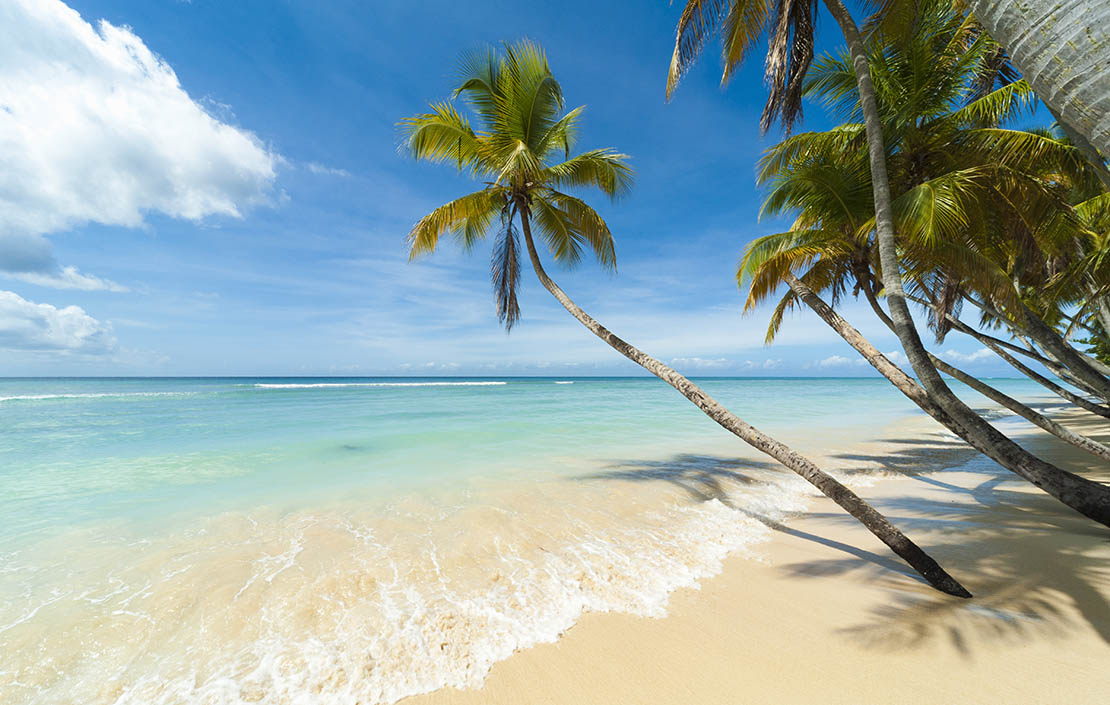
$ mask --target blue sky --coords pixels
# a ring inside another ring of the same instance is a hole
[[[0,189],[0,375],[387,375],[634,374],[639,370],[579,327],[526,271],[521,294],[522,322],[508,336],[497,326],[488,274],[488,249],[466,255],[449,245],[432,257],[408,263],[403,238],[412,224],[430,209],[474,188],[447,166],[418,164],[397,154],[396,121],[448,96],[458,54],[483,43],[529,37],[543,44],[570,105],[588,105],[580,147],[613,147],[632,156],[638,179],[633,194],[615,204],[594,200],[616,236],[619,273],[612,276],[588,264],[555,275],[578,303],[626,339],[692,375],[865,375],[871,371],[814,316],[795,314],[772,347],[762,345],[768,310],[741,317],[742,298],[732,276],[745,242],[782,224],[759,221],[753,165],[774,137],[760,138],[757,121],[764,97],[759,52],[724,91],[715,46],[688,77],[670,105],[662,97],[678,9],[663,1],[522,3],[481,0],[470,2],[192,0],[95,1],[13,0],[0,15],[17,40],[0,51]],[[952,336],[942,349],[980,375],[1007,373],[975,344]],[[898,348],[863,305],[848,301],[843,312],[884,351]],[[823,129],[831,123],[811,104],[801,129]],[[821,49],[835,48],[832,19],[820,17]]]

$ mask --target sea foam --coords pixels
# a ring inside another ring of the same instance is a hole
[[[315,509],[292,515],[223,516],[197,531],[68,557],[49,582],[67,587],[29,600],[0,635],[13,653],[27,658],[0,668],[27,689],[0,686],[14,704],[70,700],[107,705],[166,705],[183,702],[237,705],[245,703],[354,702],[382,704],[448,686],[479,687],[494,663],[534,644],[554,641],[586,612],[619,612],[648,617],[664,617],[671,592],[718,573],[727,554],[751,550],[771,534],[763,520],[780,521],[790,512],[803,510],[810,494],[798,477],[778,473],[726,494],[695,504],[669,486],[629,486],[610,493],[600,481],[569,487],[504,489],[476,504],[449,507],[402,503],[390,512],[360,515],[352,508]],[[67,665],[62,673],[36,659],[42,652]],[[34,628],[36,620],[56,627],[46,632]]]

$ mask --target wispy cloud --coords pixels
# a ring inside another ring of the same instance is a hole
[[[311,173],[319,175],[327,175],[341,177],[347,177],[351,176],[350,172],[344,169],[328,167],[315,162],[308,162],[304,167]]]
[[[43,272],[39,271],[23,272],[4,272],[5,276],[40,286],[62,289],[71,289],[91,291],[128,292],[128,288],[110,280],[95,276],[81,273],[75,267],[69,266]]]

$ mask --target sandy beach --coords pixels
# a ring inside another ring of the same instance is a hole
[[[1110,534],[1008,472],[955,444],[927,419],[915,419],[895,428],[895,434],[843,462],[884,462],[890,477],[860,491],[969,587],[975,598],[966,601],[937,594],[908,572],[878,541],[826,500],[816,500],[809,514],[793,519],[757,550],[760,558],[730,557],[720,575],[672,595],[667,618],[654,619],[615,614],[587,614],[555,643],[529,648],[495,665],[481,690],[448,689],[405,700],[406,705],[648,703],[1104,703],[1110,672]],[[1110,480],[1110,470],[1093,458],[1031,428],[1017,438],[1042,457],[1094,479]],[[1070,410],[1056,415],[1068,425],[1102,441],[1110,440],[1110,426],[1095,417]],[[692,474],[687,489],[713,495],[713,477]]]

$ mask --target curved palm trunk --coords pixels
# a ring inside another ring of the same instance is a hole
[[[1073,348],[1056,331],[1046,324],[1033,312],[1024,305],[1020,304],[1025,319],[1026,329],[1032,339],[1050,356],[1066,367],[1075,377],[1104,400],[1110,401],[1110,381],[1100,369],[1103,365],[1089,358]]]
[[[1051,3],[1022,0],[971,0],[971,10],[994,39],[1006,49],[1011,60],[1041,99],[1058,114],[1063,122],[1088,139],[1093,146],[1105,155],[1110,155],[1110,54],[1110,5],[1103,0],[1055,0]]]
[[[1038,360],[1061,379],[1094,395],[1104,397],[1107,390],[1101,388],[1110,386],[1110,380],[1103,376],[1110,368],[1076,350],[1072,347],[1053,329],[1022,304],[1024,323],[1006,317],[986,301],[978,301],[965,294],[963,298],[977,308],[1007,327],[1016,336],[1032,348],[1032,344],[1024,337],[1030,338],[1039,345],[1047,358],[1042,357]]]
[[[764,434],[729,411],[696,385],[673,369],[636,348],[612,333],[577,306],[546,273],[539,259],[530,229],[529,216],[526,204],[521,204],[520,211],[523,232],[532,265],[540,282],[566,310],[589,330],[614,349],[667,383],[693,403],[718,424],[758,450],[772,457],[804,478],[860,522],[938,590],[959,597],[971,597],[970,593],[927,554],[877,511],[848,488],[792,449]]]
[[[1023,418],[1060,439],[1074,446],[1110,462],[1110,448],[1090,438],[1074,432],[987,384],[949,364],[940,358],[931,355],[931,360],[940,372],[947,374],[965,384],[984,396],[1012,411]]]
[[[1089,309],[1096,319],[1110,335],[1110,297],[1101,292],[1093,276],[1088,273],[1087,278],[1087,285],[1088,299],[1077,313],[1074,322],[1082,326],[1088,331],[1093,333],[1090,327],[1079,322],[1080,313]],[[1110,184],[1106,188],[1110,192]]]
[[[1033,370],[1003,350],[998,340],[977,331],[953,316],[949,315],[948,320],[953,324],[953,329],[970,336],[976,339],[1017,370],[1067,401],[1085,410],[1105,418],[1110,418],[1110,407],[1095,404],[1063,387]]]
[[[933,365],[914,325],[905,297],[895,239],[882,124],[876,101],[866,52],[856,24],[840,0],[825,0],[826,5],[842,29],[849,49],[857,82],[867,139],[876,213],[876,235],[885,288],[895,331],[915,373],[931,399],[967,431],[967,441],[994,460],[1047,492],[1078,512],[1104,525],[1110,526],[1110,489],[1066,472],[1032,455],[988,424],[963,403],[949,388]]]
[[[931,401],[922,388],[899,368],[892,363],[852,326],[804,283],[788,271],[783,277],[792,290],[832,328],[886,378],[924,411],[966,441],[966,431]],[[989,398],[1067,443],[1110,461],[1110,447],[1076,433],[1001,392],[930,354],[930,359],[939,370],[959,380]],[[861,281],[861,285],[875,313],[893,331],[893,324],[876,300],[869,286]]]
[[[873,367],[906,396],[932,417],[955,432],[962,434],[958,426],[947,413],[932,401],[924,390],[900,368],[894,364],[809,287],[790,272],[785,272],[784,279],[793,292],[860,354]]]
[[[1110,448],[1105,445],[1071,430],[968,374],[930,353],[930,359],[939,371],[949,375],[962,382],[976,391],[1017,414],[1028,421],[1068,443],[1106,460],[1110,461]],[[872,288],[861,282],[861,286],[872,309],[884,324],[893,331],[893,322],[880,305]],[[953,429],[959,436],[959,430]]]
[[[1067,370],[1055,361],[1041,355],[1037,352],[971,328],[951,314],[946,314],[946,318],[951,322],[955,330],[974,337],[985,345],[993,344],[992,351],[996,346],[1016,352],[1043,365],[1062,380],[1079,388],[1094,396],[1094,392],[1070,375]],[[965,295],[963,298],[984,313],[994,318],[1004,325],[1010,326],[1010,322],[1004,319],[992,308]],[[916,297],[907,295],[907,299],[924,306],[930,306],[929,302]],[[1020,333],[1010,328],[1012,332],[1020,338]]]

